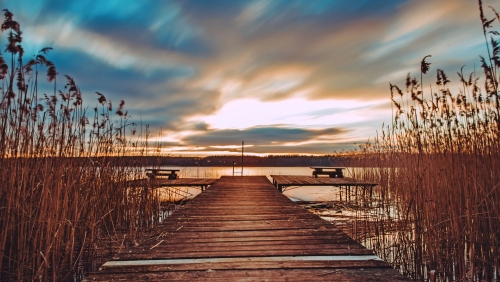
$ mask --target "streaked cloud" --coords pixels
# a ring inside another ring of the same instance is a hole
[[[438,67],[453,75],[463,64],[465,73],[473,71],[478,55],[485,55],[485,51],[476,1],[460,0],[425,1],[405,0],[375,1],[319,0],[187,1],[64,1],[36,0],[4,1],[2,7],[11,10],[23,28],[26,53],[33,54],[43,47],[51,45],[55,49],[48,57],[57,64],[59,73],[73,76],[87,95],[85,100],[93,105],[96,91],[105,93],[109,100],[118,101],[123,99],[134,120],[151,125],[151,132],[162,132],[158,139],[168,145],[164,148],[179,154],[232,153],[235,146],[244,140],[250,145],[249,150],[255,153],[325,153],[352,147],[374,135],[384,122],[388,123],[391,116],[388,86],[389,82],[402,85],[407,73],[418,74],[420,59],[431,54],[431,73]],[[494,0],[485,0],[483,5],[499,6]],[[429,85],[434,79],[434,74],[423,79]]]
[[[205,123],[211,128],[222,129],[244,129],[259,126],[279,124],[284,127],[326,128],[339,125],[348,126],[353,123],[365,121],[369,116],[355,115],[350,114],[354,111],[369,111],[369,108],[381,103],[376,101],[367,102],[343,100],[320,100],[310,101],[303,98],[267,102],[254,99],[248,99],[234,100],[225,104],[221,109],[210,116],[194,117],[192,120]]]

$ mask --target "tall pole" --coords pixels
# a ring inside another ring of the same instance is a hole
[[[242,166],[241,171],[241,176],[243,176],[243,163],[244,149],[244,141],[242,141],[242,157],[241,162]]]

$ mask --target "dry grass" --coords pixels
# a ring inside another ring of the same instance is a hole
[[[406,91],[394,85],[390,86],[395,115],[392,124],[384,127],[381,135],[363,147],[357,165],[365,168],[354,176],[381,183],[374,195],[378,208],[373,211],[376,224],[366,224],[364,237],[368,237],[371,245],[381,257],[388,260],[405,274],[420,280],[427,279],[431,270],[435,270],[437,279],[443,281],[461,280],[488,281],[498,279],[500,263],[500,113],[498,85],[500,80],[500,51],[497,32],[490,30],[493,23],[500,21],[498,14],[494,11],[492,19],[487,21],[479,0],[480,12],[490,58],[481,58],[483,74],[482,79],[474,72],[469,75],[458,73],[462,89],[453,95],[449,89],[450,81],[445,73],[438,69],[435,84],[430,91],[424,91],[421,85],[430,81],[426,74],[429,70],[428,55],[423,59],[421,65],[421,81],[407,76]]]
[[[133,243],[140,234],[153,228],[158,221],[159,207],[156,197],[145,188],[128,189],[125,182],[131,178],[144,176],[141,167],[124,167],[115,161],[108,160],[107,156],[142,155],[147,147],[147,136],[138,136],[135,143],[128,141],[129,137],[135,133],[135,126],[130,123],[122,101],[114,116],[111,102],[98,92],[98,105],[90,111],[83,106],[82,95],[74,80],[67,75],[63,89],[58,91],[56,83],[58,77],[56,67],[46,57],[51,48],[44,48],[31,60],[25,63],[20,28],[9,11],[4,10],[5,19],[1,27],[2,31],[7,34],[8,42],[6,53],[0,59],[0,85],[2,94],[0,104],[0,199],[0,281],[15,280],[21,281],[38,280],[81,280],[84,273],[95,270],[105,257]],[[54,90],[53,94],[38,93],[43,86]]]

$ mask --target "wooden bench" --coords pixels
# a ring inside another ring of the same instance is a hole
[[[327,175],[331,178],[343,178],[343,169],[345,169],[345,167],[323,167],[315,166],[313,167],[309,167],[314,170],[313,171],[312,173],[313,177],[317,178],[319,174],[320,175]]]
[[[181,170],[177,169],[145,169],[146,173],[147,176],[151,179],[155,179],[156,177],[163,176],[167,176],[169,180],[173,180],[178,179],[178,175],[175,173]],[[162,173],[164,172],[170,172],[168,173]]]

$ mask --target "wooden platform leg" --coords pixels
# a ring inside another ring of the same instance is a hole
[[[367,186],[362,186],[363,192],[363,199],[362,197],[363,203],[363,207],[366,207],[366,205],[368,201],[366,199],[366,194]]]
[[[358,187],[356,184],[355,189],[355,193],[354,197],[355,197],[356,204],[360,204],[358,202]]]

